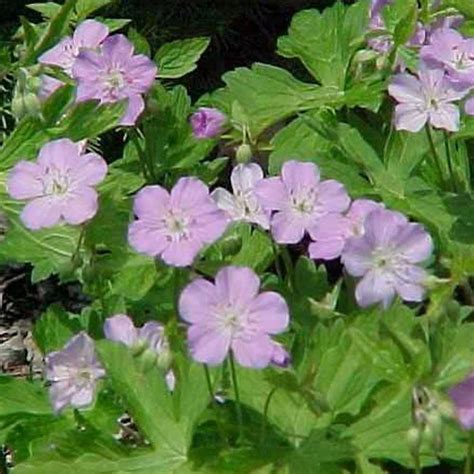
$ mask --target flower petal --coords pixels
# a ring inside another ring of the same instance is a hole
[[[252,302],[249,308],[249,319],[257,320],[259,329],[264,332],[270,334],[277,334],[286,330],[289,323],[289,309],[286,302],[282,296],[275,292],[263,292],[256,297]]]
[[[274,347],[269,336],[265,335],[262,335],[258,337],[250,340],[236,339],[232,341],[231,348],[237,362],[244,367],[259,369],[267,367],[272,360],[274,352]]]
[[[284,183],[288,190],[297,193],[302,189],[312,188],[316,188],[320,180],[319,168],[314,163],[308,162],[302,162],[291,160],[284,163],[281,173],[283,183]]]
[[[373,248],[365,238],[361,237],[354,237],[348,239],[345,244],[342,255],[342,262],[350,275],[358,277],[363,275],[372,267],[372,258]]]
[[[396,106],[395,110],[394,125],[397,130],[406,130],[415,133],[422,129],[428,120],[428,113],[425,108],[420,107],[416,105],[407,103],[408,104],[400,104]]]
[[[77,161],[77,166],[73,176],[74,185],[91,186],[99,184],[105,178],[108,169],[106,161],[99,155],[95,153],[87,153],[79,157]]]
[[[215,284],[219,301],[242,307],[250,303],[257,295],[260,285],[260,280],[253,270],[247,267],[228,266],[220,269],[215,278]]]
[[[459,109],[456,105],[448,103],[438,105],[440,106],[435,110],[431,110],[429,114],[429,118],[430,122],[433,127],[438,128],[444,129],[451,132],[458,131],[460,126],[460,113]]]
[[[43,184],[41,178],[41,171],[39,166],[35,163],[24,161],[19,161],[9,174],[7,181],[7,190],[10,196],[19,200],[36,198],[42,196],[43,192]]]
[[[99,46],[102,42],[107,37],[109,33],[109,29],[106,25],[95,20],[88,19],[82,22],[78,25],[73,35],[73,40],[76,46],[76,47],[89,48],[95,48]]]
[[[426,231],[420,224],[411,223],[404,227],[400,234],[397,237],[396,242],[397,248],[409,262],[414,263],[422,262],[431,256],[433,249],[433,242],[430,235]]]
[[[139,95],[134,95],[130,96],[129,95],[127,108],[122,118],[121,117],[120,125],[127,126],[133,126],[136,122],[138,118],[145,108],[145,104],[143,98]]]
[[[67,223],[74,225],[78,225],[83,223],[92,218],[97,213],[98,205],[98,198],[97,193],[93,188],[83,186],[73,191],[67,200],[63,201],[62,210],[62,215]]]
[[[34,199],[25,205],[20,217],[25,226],[32,230],[37,230],[43,228],[50,228],[60,223],[61,219],[61,202],[51,197],[47,196]]]
[[[371,270],[357,283],[355,295],[358,303],[361,307],[366,307],[376,303],[381,302],[384,308],[387,308],[395,296],[395,290],[393,286],[385,273],[375,270]]]
[[[235,193],[248,191],[253,189],[255,185],[259,180],[263,179],[263,170],[258,164],[254,163],[250,163],[246,164],[240,164],[235,167],[232,171],[231,176],[231,182],[232,188]]]
[[[344,186],[340,182],[333,180],[325,180],[320,183],[318,191],[318,196],[315,208],[316,213],[320,215],[320,214],[332,212],[343,212],[347,210],[350,204],[350,199]]]
[[[113,341],[120,342],[128,346],[133,345],[137,339],[137,330],[135,327],[131,318],[124,314],[119,314],[108,318],[105,320],[103,329],[106,338]]]
[[[422,85],[419,79],[412,75],[403,73],[405,74],[399,74],[394,77],[388,88],[389,94],[397,100],[397,102],[410,104],[414,106],[424,104]]]
[[[160,223],[169,206],[170,196],[167,190],[158,185],[154,185],[150,186],[147,186],[140,190],[135,196],[133,209],[136,216],[140,219]]]
[[[215,286],[210,282],[202,278],[198,278],[186,286],[182,292],[179,299],[179,311],[181,318],[190,323],[205,323],[212,320],[214,316],[215,308],[218,302],[217,297],[217,292]]]
[[[299,242],[303,239],[305,232],[305,226],[306,220],[302,218],[290,211],[281,211],[283,212],[278,212],[272,217],[271,224],[271,232],[276,242],[283,244],[294,244]]]
[[[191,266],[195,258],[204,245],[200,241],[194,240],[182,240],[180,241],[175,241],[169,242],[167,246],[162,252],[161,257],[164,262],[169,265],[179,267]]]
[[[169,244],[163,231],[165,229],[152,225],[148,222],[142,220],[138,220],[130,224],[128,231],[128,242],[135,250],[141,253],[152,256],[158,256],[166,249]]]
[[[219,332],[206,326],[198,325],[193,325],[188,328],[188,343],[189,349],[194,360],[213,366],[217,365],[223,362],[228,353],[230,345],[230,335]]]
[[[47,143],[40,150],[37,162],[43,168],[54,168],[69,175],[69,170],[74,169],[80,154],[81,148],[80,144],[75,143],[68,139],[59,139]]]
[[[282,180],[278,177],[273,177],[261,180],[255,185],[255,195],[264,209],[273,210],[283,210],[288,206],[289,200],[288,192]]]

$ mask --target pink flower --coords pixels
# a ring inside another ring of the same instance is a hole
[[[317,222],[326,214],[343,212],[349,207],[350,199],[342,184],[333,180],[320,181],[319,168],[314,164],[295,161],[288,161],[283,165],[281,177],[274,177],[265,179],[258,182],[255,187],[255,193],[264,209],[270,211],[276,211],[271,219],[271,231],[274,238],[278,243],[287,244],[297,243],[302,240],[306,231],[311,235]]]
[[[403,300],[416,302],[422,301],[425,289],[424,284],[427,275],[425,270],[417,265],[430,257],[433,249],[433,244],[430,236],[421,225],[408,222],[407,218],[400,213],[383,209],[378,209],[371,212],[365,220],[365,231],[363,235],[349,238],[346,243],[342,255],[342,261],[348,273],[353,276],[361,278],[356,287],[356,299],[360,306],[365,307],[380,301],[386,309],[397,293]]]
[[[474,39],[470,38],[465,38],[456,30],[449,28],[441,28],[434,31],[430,38],[430,44],[423,47],[420,52],[420,57],[426,62],[438,67],[445,67],[450,77],[454,80],[462,82],[470,86],[474,85]]]
[[[105,376],[105,372],[95,355],[94,342],[84,331],[71,338],[61,351],[52,352],[46,356],[46,378],[51,384],[49,392],[54,411],[58,413],[69,405],[75,408],[84,408],[92,403],[98,379]]]
[[[289,326],[289,312],[285,300],[275,292],[258,293],[260,284],[259,278],[251,269],[230,266],[222,269],[217,273],[214,284],[201,278],[195,280],[184,289],[179,300],[179,312],[182,318],[190,324],[188,331],[188,344],[192,356],[196,361],[212,365],[219,365],[231,350],[238,363],[245,367],[264,368],[274,361],[285,362],[279,346],[271,339],[270,335],[281,333]]]
[[[309,245],[309,254],[311,258],[329,260],[337,258],[341,255],[345,244],[348,238],[355,236],[360,236],[364,234],[364,225],[365,219],[369,213],[376,209],[383,208],[383,205],[370,200],[360,199],[352,202],[350,209],[345,215],[339,214],[329,214],[321,218],[314,227],[312,237],[315,241]]]
[[[469,430],[474,429],[474,373],[472,373],[463,381],[451,388],[449,395],[453,402],[458,420],[464,429]]]
[[[227,213],[232,220],[237,221],[245,221],[251,223],[255,223],[268,230],[270,226],[270,212],[263,210],[255,195],[254,190],[256,183],[263,178],[263,172],[260,166],[254,163],[248,164],[239,164],[232,170],[231,177],[231,182],[233,194],[223,188],[217,188],[210,194],[220,209]]]
[[[60,88],[65,85],[65,83],[48,75],[44,74],[40,76],[40,84],[38,92],[38,97],[40,101],[44,101],[50,97],[54,92]]]
[[[418,73],[418,77],[406,73],[396,75],[388,88],[390,95],[399,102],[395,109],[395,129],[400,130],[407,130],[411,132],[419,132],[427,122],[434,127],[456,132],[459,128],[460,115],[458,107],[454,102],[464,97],[469,92],[465,88],[457,86],[448,80],[443,69],[432,69],[422,63]]]
[[[190,121],[195,139],[199,139],[212,138],[220,134],[227,119],[227,117],[222,112],[215,108],[201,107],[191,116]]]
[[[164,262],[170,265],[179,267],[191,265],[195,257],[203,247],[216,241],[224,232],[228,223],[226,216],[216,205],[210,196],[208,188],[202,182],[195,178],[180,178],[170,193],[159,185],[145,187],[136,195],[134,205],[134,212],[138,219],[130,225],[128,235],[129,244],[139,252],[153,256],[160,256]]]
[[[128,99],[128,107],[121,121],[121,125],[134,125],[145,106],[142,96],[151,88],[156,75],[157,69],[153,62],[146,56],[141,54],[135,55],[132,43],[123,35],[114,35],[108,37],[103,43],[98,51],[86,50],[81,51],[74,64],[72,73],[78,84],[76,101],[80,102],[88,100],[98,100],[102,103],[112,103]]]
[[[150,321],[146,323],[140,328],[135,327],[131,318],[123,314],[119,314],[107,318],[104,324],[104,333],[107,339],[122,343],[129,347],[145,345],[158,355],[165,355],[167,360],[168,358],[170,349],[164,326],[156,321]]]
[[[86,20],[78,25],[72,37],[68,36],[62,39],[56,46],[42,54],[39,58],[39,63],[50,65],[57,66],[64,70],[71,77],[73,65],[80,52],[85,49],[95,49],[102,43],[109,34],[109,30],[107,26],[95,20]]]
[[[165,329],[163,325],[155,321],[146,322],[140,329],[135,327],[131,318],[123,314],[119,314],[111,317],[107,318],[104,324],[104,333],[107,339],[121,343],[139,352],[148,351],[152,354],[157,366],[165,370],[165,380],[170,391],[174,390],[176,380],[173,371],[168,369],[171,363],[171,353],[168,339],[165,333]]]
[[[96,214],[98,206],[98,196],[93,187],[103,180],[107,172],[107,165],[103,158],[94,153],[81,154],[81,144],[74,143],[68,139],[60,139],[48,143],[41,148],[37,162],[21,161],[13,168],[8,177],[7,184],[8,193],[15,199],[28,201],[20,216],[25,226],[33,230],[52,227],[64,221],[69,224],[76,225],[84,223]]]

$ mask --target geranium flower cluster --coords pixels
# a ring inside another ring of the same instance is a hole
[[[72,37],[66,37],[54,47],[43,54],[38,60],[42,64],[57,67],[73,79],[77,83],[76,102],[81,102],[89,100],[97,100],[101,103],[112,103],[127,99],[127,109],[121,120],[121,125],[128,126],[133,125],[144,109],[145,105],[142,95],[146,93],[152,85],[157,72],[156,66],[147,56],[140,54],[134,54],[134,48],[132,44],[125,36],[118,34],[109,36],[109,29],[101,23],[94,20],[86,20],[77,27]],[[44,99],[65,83],[48,75],[43,75],[39,96]]]

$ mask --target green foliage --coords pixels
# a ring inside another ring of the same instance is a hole
[[[162,45],[157,52],[154,59],[158,66],[158,77],[164,79],[174,79],[179,78],[195,70],[197,66],[197,62],[209,45],[210,39],[205,37],[195,38],[182,40],[178,40]]]
[[[463,116],[461,130],[454,134],[396,131],[391,121],[392,108],[385,91],[400,57],[406,61],[408,71],[416,67],[417,54],[408,43],[420,21],[427,26],[437,13],[425,1],[420,10],[415,0],[394,0],[381,11],[391,49],[384,57],[367,49],[370,0],[360,0],[349,6],[338,2],[323,11],[305,9],[294,16],[287,34],[278,40],[279,66],[258,63],[224,73],[223,86],[193,103],[185,86],[172,82],[194,71],[212,39],[202,36],[163,43],[154,56],[159,76],[146,96],[146,108],[135,127],[118,128],[128,103],[75,102],[75,81],[61,71],[36,65],[38,57],[92,14],[109,11],[112,0],[71,0],[28,5],[44,18],[38,25],[22,17],[14,63],[6,59],[5,71],[16,76],[17,123],[0,148],[0,207],[7,226],[0,242],[0,263],[31,264],[33,283],[57,274],[62,282],[79,284],[86,302],[76,315],[53,303],[35,322],[31,335],[42,355],[61,350],[74,335],[85,330],[94,340],[97,355],[106,372],[89,407],[53,414],[44,381],[0,377],[0,442],[12,449],[16,473],[59,473],[72,469],[79,473],[262,473],[381,474],[394,465],[413,470],[415,453],[407,435],[418,429],[420,466],[462,462],[467,440],[449,412],[448,390],[472,372],[474,366],[473,323],[474,228],[471,165],[474,122]],[[221,238],[201,250],[190,268],[174,268],[153,257],[136,253],[127,240],[136,193],[145,186],[158,185],[170,190],[181,176],[196,176],[211,187],[228,187],[229,175],[243,148],[247,159],[260,163],[268,176],[278,175],[285,161],[296,160],[317,164],[322,178],[340,180],[352,198],[371,198],[425,226],[434,239],[435,255],[428,263],[426,302],[405,304],[397,299],[388,307],[358,308],[354,296],[355,281],[338,262],[320,262],[308,258],[307,238],[295,245],[278,245],[269,231],[247,222],[231,222]],[[262,370],[236,366],[237,388],[229,360],[218,367],[205,367],[193,361],[185,342],[187,329],[179,314],[179,297],[184,287],[195,278],[212,278],[226,265],[248,266],[259,276],[263,291],[274,291],[283,296],[290,310],[290,328],[273,338],[291,354],[291,364],[285,368],[271,365]],[[81,227],[64,225],[32,232],[19,219],[24,204],[8,196],[6,184],[11,169],[21,160],[35,160],[42,146],[57,138],[87,141],[87,147],[108,160],[108,176],[98,185],[99,207],[96,215]],[[150,321],[161,321],[169,344],[169,366],[160,366],[143,340],[129,346],[104,339],[103,320],[118,313],[130,315],[138,327]],[[217,107],[228,116],[224,131],[217,137],[196,139],[188,118],[199,106]],[[44,102],[36,98],[39,75],[45,72],[66,82]],[[155,51],[144,32],[130,27],[127,34],[137,53],[151,56]],[[450,0],[442,5],[472,16],[469,2]],[[98,18],[114,31],[128,24],[126,19]],[[126,412],[133,420],[129,427],[120,426],[118,420]],[[176,381],[172,391],[166,384],[171,369]],[[439,169],[434,164],[433,153],[440,159]]]

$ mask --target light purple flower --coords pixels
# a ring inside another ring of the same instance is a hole
[[[38,98],[43,101],[47,100],[54,92],[66,84],[59,80],[48,75],[44,74],[40,76],[40,84],[38,92]]]
[[[8,177],[7,184],[8,193],[15,199],[28,201],[20,216],[25,226],[33,230],[52,227],[64,221],[69,224],[76,225],[84,223],[96,214],[98,206],[98,195],[93,187],[103,180],[107,172],[107,165],[103,158],[94,153],[81,154],[81,143],[74,143],[68,139],[60,139],[48,143],[42,147],[37,162],[21,161],[13,168]]]
[[[105,40],[109,33],[109,30],[107,26],[95,20],[86,20],[78,25],[72,37],[68,36],[62,39],[57,45],[40,56],[38,61],[43,64],[57,66],[63,69],[71,77],[73,65],[80,52],[85,49],[96,49]]]
[[[211,198],[207,186],[195,177],[180,178],[169,194],[163,187],[157,185],[144,187],[136,196],[134,203],[134,212],[138,219],[130,225],[128,235],[129,244],[137,251],[154,257],[158,256],[169,265],[180,267],[191,265],[195,257],[203,247],[216,241],[224,232],[228,224],[228,219]]]
[[[168,339],[165,333],[165,329],[163,325],[155,321],[150,321],[146,323],[140,328],[136,328],[130,317],[124,314],[117,314],[106,319],[104,323],[104,333],[107,339],[121,343],[139,352],[146,350],[151,351],[156,359],[156,365],[166,371],[165,380],[170,391],[174,390],[176,380],[173,371],[168,369],[171,363],[171,353]]]
[[[457,418],[462,427],[467,430],[471,430],[474,429],[474,373],[471,374],[463,381],[451,388],[449,395],[453,402]]]
[[[222,269],[217,273],[214,284],[202,278],[196,279],[183,290],[179,300],[179,312],[182,318],[190,324],[188,331],[188,344],[192,356],[196,361],[212,365],[218,365],[223,361],[230,349],[239,364],[246,367],[261,368],[268,366],[272,361],[282,361],[281,352],[269,335],[281,333],[287,328],[289,321],[288,307],[284,299],[276,292],[264,292],[259,294],[260,280],[250,268],[229,266]]]
[[[297,243],[302,240],[306,232],[312,233],[314,227],[320,218],[329,213],[338,213],[343,212],[348,208],[350,201],[349,197],[342,184],[334,180],[320,181],[319,169],[315,164],[295,161],[287,161],[283,166],[280,177],[267,178],[258,182],[255,187],[255,193],[264,209],[270,211],[276,211],[271,220],[271,231],[274,238],[278,243],[287,244]]]
[[[470,38],[466,39],[456,30],[448,28],[441,28],[434,31],[430,37],[430,43],[422,48],[420,52],[420,57],[428,64],[438,67],[445,67],[452,79],[463,83],[470,86],[474,85],[474,39]]]
[[[458,106],[452,103],[466,96],[468,91],[464,88],[449,81],[443,69],[437,68],[430,68],[422,63],[418,73],[418,78],[410,74],[405,73],[396,75],[389,87],[389,94],[399,102],[395,109],[395,126],[397,130],[407,130],[411,132],[419,132],[427,122],[434,127],[456,132],[459,128],[460,113]]]
[[[270,212],[263,210],[254,192],[254,189],[257,182],[263,179],[263,172],[260,166],[254,163],[248,164],[240,164],[235,167],[231,174],[231,182],[233,194],[223,188],[217,188],[210,195],[215,201],[220,209],[227,213],[232,220],[237,221],[244,221],[257,224],[265,229],[269,229],[270,225]]]
[[[311,258],[329,260],[337,258],[341,255],[345,244],[348,238],[355,236],[360,236],[364,234],[364,223],[368,214],[374,210],[382,208],[382,204],[370,200],[360,199],[352,202],[350,209],[345,215],[337,214],[329,214],[321,218],[315,226],[312,232],[312,237],[315,241],[310,244],[308,250]]]
[[[291,356],[281,344],[273,342],[273,351],[271,359],[271,364],[283,368],[287,368],[291,363]]]
[[[356,277],[362,277],[356,288],[356,300],[362,308],[380,301],[386,309],[397,293],[403,300],[416,302],[422,301],[425,289],[424,285],[427,275],[425,270],[417,265],[430,257],[433,249],[433,244],[430,236],[421,225],[408,222],[407,218],[400,213],[383,209],[379,209],[370,213],[365,220],[365,235],[352,237],[347,240],[342,255],[342,261],[348,273]]]
[[[372,32],[381,33],[376,36],[369,38],[368,43],[373,50],[385,54],[389,52],[392,49],[394,42],[391,34],[386,33],[386,26],[382,14],[384,7],[392,3],[392,0],[372,0],[372,3],[369,15],[369,28]],[[426,36],[426,30],[421,23],[418,22],[414,34],[407,44],[410,46],[420,46],[424,43]]]
[[[128,107],[121,121],[121,125],[134,125],[145,106],[142,96],[151,88],[156,75],[157,69],[153,62],[146,56],[141,54],[135,55],[132,43],[124,36],[119,34],[108,37],[102,44],[98,51],[86,50],[81,51],[73,66],[73,76],[78,83],[76,101],[80,102],[90,100],[100,100],[100,103],[112,103],[128,99]]]
[[[54,411],[58,413],[69,405],[75,408],[82,408],[90,405],[93,401],[97,380],[105,375],[105,371],[97,360],[93,341],[84,331],[71,338],[61,351],[49,353],[46,357],[46,378],[51,384],[49,392]]]
[[[217,109],[205,107],[201,107],[191,116],[190,121],[192,128],[194,137],[198,139],[212,138],[222,133],[223,127],[227,119],[226,115]]]

